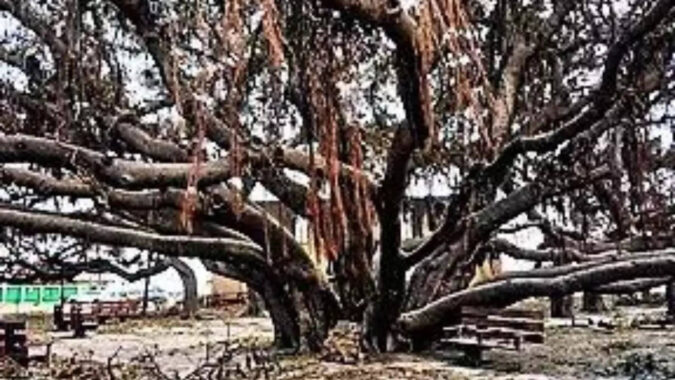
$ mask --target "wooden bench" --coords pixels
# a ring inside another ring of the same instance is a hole
[[[59,305],[55,306],[54,311],[54,325],[57,331],[64,331],[73,330],[75,338],[82,338],[86,336],[86,330],[95,330],[98,326],[98,318],[94,311],[94,309],[91,305],[91,303],[85,303],[71,302],[66,304],[67,308]]]
[[[76,338],[84,338],[86,335],[86,331],[91,330],[96,330],[98,327],[98,323],[97,316],[93,313],[91,309],[87,309],[80,304],[72,304],[70,311],[70,324]]]
[[[0,320],[0,358],[7,356],[11,358],[22,366],[27,366],[30,361],[49,362],[52,342],[44,343],[28,342],[26,332],[26,321],[14,321]],[[36,354],[32,351],[42,351]]]
[[[57,304],[54,308],[54,325],[57,331],[62,331],[75,330],[75,337],[84,337],[86,330],[93,330],[97,328],[99,324],[104,324],[111,319],[116,319],[120,321],[141,316],[141,310],[139,301],[129,300],[122,300],[120,301],[70,302],[62,306]]]
[[[524,343],[540,344],[544,342],[544,311],[513,309],[493,309],[485,308],[465,307],[461,309],[459,325],[443,327],[443,336],[440,342],[442,346],[447,346],[461,349],[472,363],[477,364],[482,361],[482,352],[491,349],[499,349],[519,351]]]
[[[130,300],[122,300],[120,301],[100,301],[91,303],[92,312],[96,317],[99,323],[102,324],[106,323],[110,319],[117,319],[122,322],[127,319],[139,317],[141,316],[142,312],[139,301]]]
[[[218,293],[204,296],[202,300],[202,304],[206,307],[217,308],[229,305],[242,304],[246,302],[247,292],[227,292],[225,293]]]

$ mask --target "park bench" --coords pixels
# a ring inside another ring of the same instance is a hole
[[[92,312],[96,317],[99,324],[104,324],[110,319],[117,319],[122,322],[127,319],[134,318],[141,316],[141,310],[139,301],[129,300],[121,300],[119,301],[100,301],[91,303]]]
[[[247,292],[226,292],[224,293],[218,293],[204,296],[202,303],[205,307],[217,308],[222,307],[229,305],[241,304],[246,302]]]
[[[71,302],[65,305],[55,305],[53,317],[55,329],[58,331],[64,331],[73,330],[75,337],[80,338],[85,336],[87,330],[95,330],[98,326],[98,318],[93,312],[92,304],[86,303]]]
[[[75,330],[75,337],[84,337],[86,330],[95,330],[100,324],[104,324],[111,319],[116,319],[122,322],[130,318],[140,317],[141,313],[138,301],[130,300],[122,300],[119,301],[70,302],[64,305],[56,305],[54,308],[54,322],[55,328],[59,331],[66,331],[70,329]]]
[[[74,333],[74,337],[79,338],[85,338],[87,330],[96,330],[98,327],[98,318],[93,312],[93,310],[89,304],[83,304],[75,303],[71,305],[69,316],[69,323]]]
[[[543,311],[513,309],[498,309],[467,307],[462,307],[460,314],[460,322],[456,325],[444,327],[441,342],[441,346],[461,349],[472,363],[476,364],[482,361],[482,352],[493,349],[499,349],[519,351],[524,343],[531,343],[538,344],[544,342],[544,315]]]
[[[28,341],[26,333],[26,321],[18,321],[0,320],[0,358],[7,356],[11,358],[22,366],[27,366],[30,361],[49,362],[51,347],[51,341],[46,344]]]

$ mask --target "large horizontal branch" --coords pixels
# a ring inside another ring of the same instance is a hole
[[[471,229],[471,244],[486,239],[495,229],[538,204],[546,198],[556,194],[585,186],[590,182],[608,176],[609,169],[603,166],[596,169],[585,178],[575,180],[565,184],[543,184],[536,181],[523,186],[511,193],[505,198],[491,204],[479,211],[467,216],[457,223],[455,228],[450,231],[447,227],[447,222],[433,233],[413,251],[405,255],[405,265],[410,267],[416,264],[434,252],[442,244],[452,244],[462,237],[467,228]]]
[[[558,247],[554,246],[544,249],[526,249],[499,238],[493,239],[485,245],[485,249],[490,249],[496,252],[505,254],[513,258],[517,259],[541,262],[595,262],[620,257],[631,252],[666,249],[675,246],[675,237],[667,236],[658,236],[650,237],[636,236],[617,242],[588,242],[580,241],[575,244],[569,244]]]
[[[109,157],[102,153],[85,148],[44,138],[18,134],[0,136],[0,163],[34,163],[49,167],[59,167],[66,168],[75,172],[84,171],[88,174],[94,175],[97,179],[110,185],[133,189],[152,188],[172,186],[183,187],[187,185],[190,174],[193,169],[193,165],[188,163],[145,163]],[[230,178],[231,174],[229,162],[226,158],[217,161],[213,161],[202,164],[199,170],[200,185],[206,185],[221,182]]]
[[[131,149],[161,162],[187,162],[189,158],[188,154],[178,146],[171,142],[153,137],[142,130],[128,123],[122,122],[115,124],[113,130]]]
[[[629,294],[643,291],[665,285],[672,281],[673,277],[664,277],[660,278],[642,278],[631,280],[621,281],[610,284],[600,286],[593,289],[593,293],[608,294]]]
[[[313,163],[308,154],[295,149],[291,149],[280,147],[276,149],[274,157],[274,165],[302,172],[309,176],[314,175],[318,175],[324,177],[328,175],[328,164],[323,156],[315,153]],[[349,179],[356,181],[365,181],[370,190],[371,194],[375,194],[377,188],[375,183],[368,173],[343,162],[339,162],[339,174],[342,178]]]
[[[516,259],[540,262],[552,261],[569,262],[576,262],[592,260],[593,258],[573,248],[567,249],[528,249],[520,247],[503,239],[493,239],[487,244],[487,248],[499,253],[503,253],[511,257]]]
[[[29,234],[52,233],[79,238],[105,245],[133,247],[178,257],[191,257],[229,262],[258,262],[265,259],[260,246],[247,242],[225,238],[211,238],[175,235],[162,235],[141,231],[96,223],[50,213],[14,209],[4,206],[0,206],[0,225],[12,227]]]
[[[162,260],[150,266],[133,271],[128,270],[108,260],[102,259],[93,259],[84,263],[70,264],[66,264],[66,267],[71,271],[83,273],[112,273],[130,282],[134,282],[139,280],[157,275],[167,270],[170,266],[168,260]]]
[[[501,280],[451,294],[429,304],[422,308],[405,313],[399,319],[399,328],[405,333],[414,333],[439,327],[462,306],[485,305],[494,305],[505,306],[530,297],[559,296],[573,293],[579,291],[596,288],[602,285],[620,281],[649,276],[658,277],[669,276],[675,274],[675,249],[670,249],[655,257],[640,258],[609,263],[575,271],[568,274],[552,278],[520,278]]]
[[[77,179],[67,178],[57,179],[49,175],[42,174],[27,169],[11,167],[0,167],[0,183],[7,185],[14,185],[27,188],[32,189],[37,193],[46,196],[67,196],[79,198],[88,198],[97,196],[96,191],[92,186]]]
[[[214,186],[206,189],[209,196],[197,198],[194,213],[199,222],[219,222],[218,229],[228,227],[241,232],[260,246],[272,246],[272,258],[280,264],[284,261],[290,271],[297,269],[297,273],[305,273],[308,281],[316,281],[312,261],[304,250],[295,240],[292,233],[266,212],[246,203],[237,206],[233,193],[223,186]],[[119,212],[123,210],[137,210],[150,211],[165,207],[180,210],[186,195],[186,190],[171,188],[159,190],[131,191],[112,189],[101,192],[93,187],[76,180],[60,180],[24,169],[10,168],[0,168],[0,183],[12,183],[30,188],[41,194],[91,198],[102,196],[110,207]],[[233,236],[232,231],[227,234]]]
[[[249,149],[244,149],[244,158],[255,167],[253,171],[262,185],[298,215],[306,215],[306,195],[308,191],[306,187],[293,181],[275,166],[284,163],[285,159],[281,158],[280,163],[274,162],[262,153],[254,153]],[[111,122],[113,131],[121,138],[132,151],[137,152],[160,162],[186,162],[189,158],[187,152],[175,143],[150,136],[141,128],[126,122]],[[303,163],[302,154],[298,152],[288,155]],[[303,171],[310,172],[310,165],[301,167]],[[299,164],[295,162],[289,165],[297,170]],[[213,121],[206,124],[212,125]]]
[[[642,259],[657,257],[662,255],[664,251],[660,250],[656,251],[648,251],[628,254],[624,252],[614,251],[607,252],[593,260],[579,263],[571,263],[564,265],[549,266],[528,270],[507,271],[502,273],[489,282],[495,282],[509,279],[528,278],[552,278],[570,274],[574,272],[621,261],[629,261],[637,258]]]
[[[593,241],[585,243],[578,242],[579,246],[583,246],[584,250],[591,254],[596,254],[612,250],[632,252],[647,250],[651,250],[664,249],[675,246],[675,235],[666,233],[662,235],[648,236],[635,236],[626,238],[622,240],[613,242]]]

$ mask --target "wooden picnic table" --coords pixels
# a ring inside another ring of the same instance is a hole
[[[483,351],[494,349],[514,350],[519,351],[524,343],[540,344],[544,342],[544,312],[536,310],[527,310],[510,308],[506,309],[467,307],[462,307],[461,312],[461,322],[457,325],[447,326],[443,328],[444,337],[439,341],[442,345],[458,348],[464,351],[470,361],[475,364],[480,363]]]
[[[29,360],[43,361],[48,362],[51,348],[51,342],[46,344],[34,343],[28,342],[26,328],[27,325],[25,320],[0,320],[0,357],[9,356],[21,365],[26,366],[28,365]],[[44,354],[29,356],[29,347],[39,347],[44,346]]]
[[[75,337],[83,337],[86,330],[93,330],[97,328],[99,324],[103,324],[112,319],[116,319],[123,322],[127,319],[140,317],[142,313],[140,301],[135,300],[121,300],[117,301],[102,301],[82,302],[74,301],[61,305],[54,306],[54,326],[59,331],[65,331],[72,329],[75,333]]]

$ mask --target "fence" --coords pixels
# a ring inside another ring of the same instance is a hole
[[[54,305],[59,303],[63,292],[64,299],[80,293],[89,288],[89,284],[78,284],[70,283],[63,286],[59,284],[36,285],[32,284],[0,284],[0,312],[4,310],[8,312],[21,311],[50,311]]]

